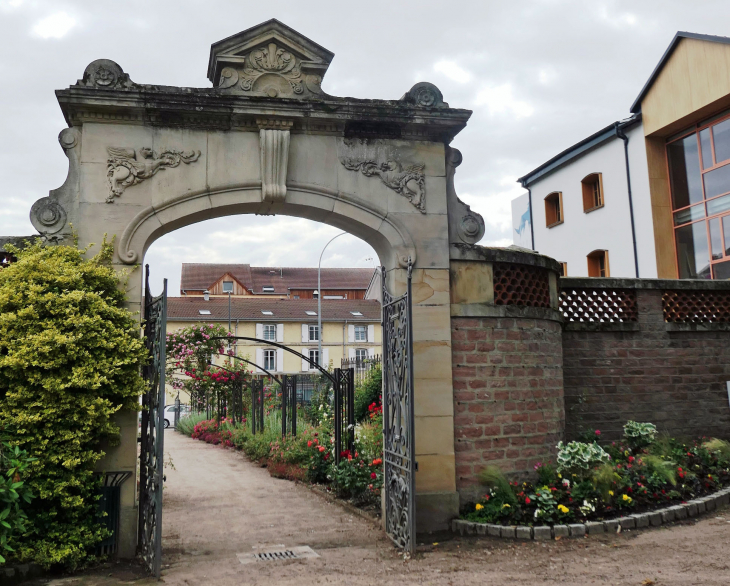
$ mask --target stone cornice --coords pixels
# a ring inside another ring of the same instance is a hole
[[[301,100],[225,94],[216,89],[139,85],[114,89],[75,85],[63,90],[56,90],[56,96],[69,126],[78,126],[90,121],[157,126],[220,129],[258,130],[256,119],[276,117],[293,121],[292,132],[347,134],[375,138],[404,138],[449,143],[465,126],[472,112],[468,110],[442,107],[434,108],[419,106],[407,100],[369,100],[328,96],[315,100]]]

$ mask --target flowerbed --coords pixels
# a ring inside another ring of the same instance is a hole
[[[730,443],[720,440],[707,438],[687,443],[668,437],[659,437],[653,424],[627,422],[623,440],[603,447],[598,444],[601,431],[596,431],[592,441],[572,442],[566,445],[558,444],[557,463],[536,463],[535,468],[536,481],[510,482],[495,468],[487,467],[479,478],[487,489],[483,497],[463,510],[462,518],[470,521],[506,525],[549,525],[604,520],[683,503],[701,496],[713,493],[730,484]]]

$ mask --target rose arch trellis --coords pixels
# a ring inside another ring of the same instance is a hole
[[[376,250],[385,269],[382,280],[395,297],[404,293],[412,276],[412,354],[416,441],[416,513],[420,529],[439,529],[459,511],[455,482],[449,269],[460,248],[478,242],[484,234],[484,220],[456,197],[453,178],[462,155],[448,144],[465,127],[471,111],[450,108],[436,86],[418,82],[398,100],[376,100],[333,97],[324,92],[321,83],[334,54],[274,19],[212,44],[208,69],[209,88],[182,88],[135,83],[115,62],[102,59],[90,64],[76,83],[56,94],[68,125],[58,137],[70,164],[66,183],[32,205],[31,222],[48,243],[69,242],[75,232],[81,245],[101,241],[105,234],[115,237],[115,266],[133,271],[128,285],[129,310],[142,311],[143,295],[140,265],[149,246],[163,234],[198,221],[236,214],[281,214],[302,217],[335,226],[367,241]],[[136,471],[135,413],[119,415],[123,431],[121,446],[110,450],[101,467]],[[135,482],[122,485],[119,554],[131,557],[136,545]]]

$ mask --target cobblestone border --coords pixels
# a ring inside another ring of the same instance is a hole
[[[694,517],[716,510],[718,507],[730,504],[730,486],[711,495],[659,510],[617,518],[612,520],[549,526],[504,526],[493,524],[471,522],[460,519],[452,520],[451,531],[463,535],[477,535],[511,539],[544,541],[556,538],[581,537],[592,535],[617,532],[620,526],[621,530],[655,527],[676,521]]]

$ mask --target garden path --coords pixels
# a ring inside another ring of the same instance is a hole
[[[447,535],[431,536],[412,560],[404,562],[383,535],[371,522],[352,514],[292,482],[271,478],[266,470],[251,463],[240,452],[213,446],[167,431],[164,444],[174,467],[166,470],[163,534],[163,583],[178,586],[227,586],[270,585],[307,586],[311,584],[384,585],[512,585],[561,584],[579,586],[596,584],[676,586],[727,586],[730,568],[726,545],[730,542],[730,510],[726,508],[701,519],[660,529],[546,543],[523,543]],[[49,586],[151,586],[157,582],[143,577],[140,570],[127,564],[110,564],[83,575],[58,580],[35,582]],[[235,554],[255,552],[252,547],[279,544],[290,546],[309,545],[321,558],[241,565]]]

